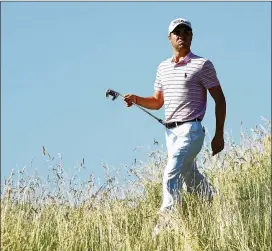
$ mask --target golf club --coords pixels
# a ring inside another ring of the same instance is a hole
[[[111,89],[108,89],[106,92],[106,97],[109,98],[107,97],[112,96],[112,101],[116,100],[119,97],[117,96],[121,96],[124,100],[124,96],[120,94],[121,93],[115,91]],[[163,125],[165,125],[162,119],[160,119],[155,116],[140,106],[133,102],[131,102],[143,111],[155,119],[160,123]]]

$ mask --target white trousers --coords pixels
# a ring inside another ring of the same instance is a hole
[[[170,210],[174,208],[175,203],[181,204],[181,194],[180,192],[184,181],[188,192],[195,192],[201,196],[206,197],[211,201],[213,194],[213,188],[202,174],[197,170],[195,158],[200,151],[203,145],[205,134],[204,128],[199,120],[193,122],[188,122],[172,129],[166,129],[166,144],[168,152],[168,161],[164,170],[163,181],[163,202],[160,210],[163,211]]]

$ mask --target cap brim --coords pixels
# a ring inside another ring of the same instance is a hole
[[[192,32],[192,28],[188,25],[185,23],[180,23],[178,24],[173,27],[172,28],[169,32],[169,34],[175,30],[176,28],[176,27],[180,26],[184,26],[188,27]]]
[[[188,24],[182,23],[180,23],[176,25],[170,30],[169,29],[168,35],[170,35],[170,33],[174,31],[178,26],[186,26],[192,31],[193,30],[192,27],[191,28]]]

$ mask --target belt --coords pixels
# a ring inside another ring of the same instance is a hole
[[[201,122],[203,120],[199,118],[195,118],[197,119],[193,119],[188,121],[179,122],[175,122],[167,123],[165,124],[166,128],[170,129],[176,127],[177,127],[185,123],[191,122],[195,122],[197,121]]]

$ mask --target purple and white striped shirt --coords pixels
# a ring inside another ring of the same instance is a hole
[[[154,90],[159,91],[163,91],[164,96],[165,118],[165,122],[186,121],[198,118],[203,118],[206,112],[207,96],[207,89],[215,86],[220,85],[215,69],[211,61],[202,57],[195,55],[191,52],[190,51],[183,61],[175,64],[173,57],[161,62],[157,70],[156,79],[154,85]]]

